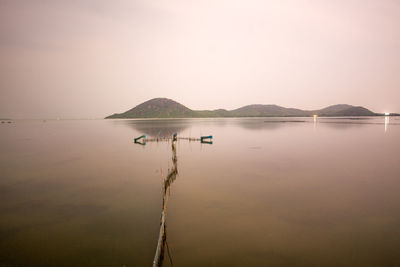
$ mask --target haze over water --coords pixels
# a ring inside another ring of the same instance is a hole
[[[214,135],[213,145],[181,140],[177,141],[178,176],[171,186],[167,215],[167,241],[174,266],[400,266],[400,260],[400,178],[399,150],[400,118],[375,117],[371,118],[318,118],[314,123],[313,118],[277,118],[125,120],[18,121],[0,125],[0,266],[150,266],[153,260],[159,231],[162,194],[162,182],[171,164],[171,145],[165,142],[148,143],[144,146],[133,143],[133,138],[145,133],[150,136],[167,136],[175,132],[182,137],[208,135]],[[163,265],[171,265],[167,256]]]

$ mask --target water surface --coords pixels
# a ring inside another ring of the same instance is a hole
[[[177,142],[178,176],[171,186],[167,214],[167,240],[173,266],[400,266],[400,166],[399,161],[400,141],[400,118],[372,118],[289,118],[130,120],[20,121],[0,125],[0,266],[151,266],[159,233],[163,180],[172,164],[171,144],[163,142],[140,145],[133,143],[133,138],[145,133],[150,136],[168,136],[176,131],[182,136],[214,135],[213,145],[181,140]],[[169,258],[164,258],[164,266],[170,266]]]

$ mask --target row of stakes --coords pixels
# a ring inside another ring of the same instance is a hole
[[[175,132],[171,138],[156,138],[148,139],[146,135],[144,134],[134,139],[134,143],[142,145],[146,145],[146,142],[154,142],[167,141],[172,140],[171,145],[172,143],[173,161],[174,167],[170,170],[164,183],[163,189],[164,188],[161,218],[160,221],[160,229],[158,241],[156,250],[153,262],[153,267],[159,267],[163,265],[164,253],[165,244],[167,247],[167,251],[171,262],[171,266],[173,266],[171,257],[169,252],[168,245],[166,241],[166,218],[167,204],[169,189],[171,184],[175,179],[178,172],[177,169],[177,162],[175,145],[177,140],[199,141],[206,144],[212,144],[213,136],[201,136],[200,138],[184,137],[178,137],[178,134]]]
[[[172,139],[172,141],[177,141],[178,139],[182,140],[195,141],[199,141],[202,143],[207,144],[211,144],[213,143],[212,138],[213,140],[213,136],[212,135],[206,136],[201,136],[200,138],[184,137],[178,137],[177,133],[174,133],[172,137],[172,138],[159,137],[155,138],[147,138],[146,134],[144,134],[136,138],[134,138],[134,143],[142,145],[146,145],[146,142],[157,142],[168,141]]]

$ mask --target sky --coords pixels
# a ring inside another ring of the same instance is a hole
[[[114,113],[123,112],[151,98],[166,97],[179,102],[192,109],[233,109],[250,104],[273,104],[304,109],[318,109],[329,105],[343,103],[364,106],[376,112],[400,112],[400,1],[392,0],[212,0],[186,1],[166,0],[119,0],[0,0],[0,118],[101,118]]]

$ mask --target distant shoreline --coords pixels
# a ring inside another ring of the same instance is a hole
[[[26,118],[10,119],[0,119],[0,124],[2,120],[3,122],[13,121],[41,121],[45,122],[49,121],[76,121],[80,120],[85,121],[108,120],[112,119],[113,120],[162,120],[185,119],[217,119],[221,118],[221,119],[225,118],[229,119],[230,118],[234,119],[245,118],[255,118],[253,119],[260,118],[313,118],[313,116],[246,116],[239,116],[233,117],[234,116],[230,117],[149,117],[127,118],[71,118],[49,119]],[[399,117],[400,114],[395,113],[388,115],[382,114],[378,114],[369,116],[318,116],[318,118],[332,118],[332,119],[336,118],[359,119],[366,119],[376,117],[386,117],[384,116],[393,117]]]
[[[232,110],[219,109],[213,110],[193,110],[173,100],[166,98],[155,98],[142,103],[127,111],[122,113],[116,113],[105,118],[108,119],[117,119],[148,118],[241,118],[264,117],[311,117],[315,116],[322,117],[356,117],[360,116],[364,117],[371,116],[386,116],[382,113],[376,113],[364,107],[345,104],[332,105],[318,110],[303,110],[295,108],[288,108],[272,104],[265,105],[261,104],[248,105]],[[388,115],[391,116],[400,116],[396,113]]]
[[[214,119],[223,118],[314,118],[312,117],[314,116],[311,115],[307,116],[227,116],[221,117],[223,116],[217,117],[124,117],[108,118],[110,117],[103,118],[99,118],[102,119],[107,120],[111,119],[116,120],[145,120],[166,119],[164,120],[173,119],[211,119],[216,118]],[[400,114],[395,113],[393,114],[387,115],[379,113],[373,115],[348,116],[316,116],[319,118],[336,118],[361,119],[365,118],[366,119],[370,117],[396,117],[400,116]],[[81,120],[79,119],[67,119],[70,120]],[[63,120],[68,120],[66,119],[60,119]],[[83,120],[88,120],[86,119],[80,119]]]

